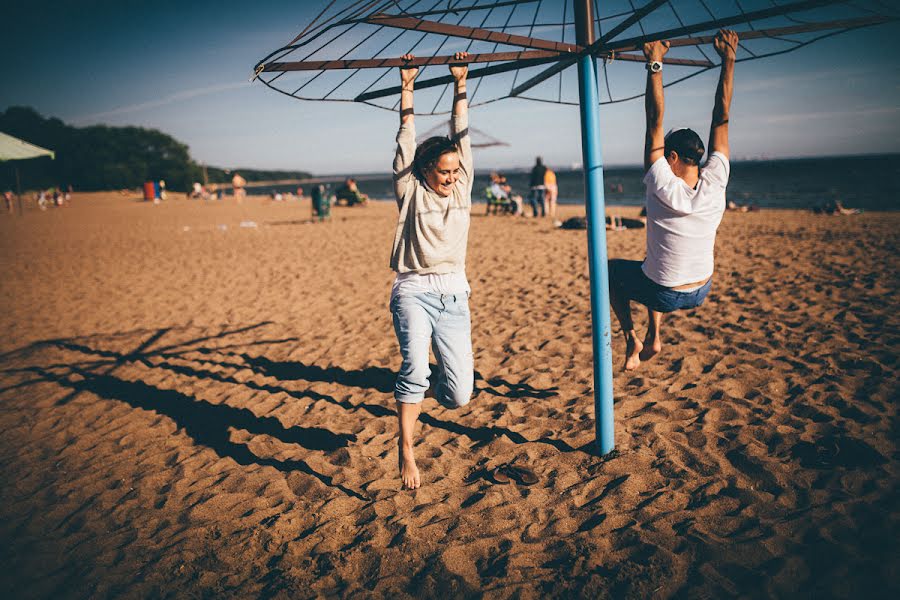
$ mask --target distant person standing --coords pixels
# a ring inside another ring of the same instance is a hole
[[[310,193],[313,220],[317,219],[321,222],[330,219],[330,200],[328,196],[327,191],[324,185],[320,183],[312,185]]]
[[[246,195],[245,187],[247,183],[245,179],[237,173],[235,173],[232,179],[233,194],[236,199],[240,202]]]
[[[6,206],[8,212],[13,213],[13,194],[11,190],[4,191],[4,198]]]
[[[546,189],[545,184],[545,174],[547,169],[543,164],[541,157],[536,157],[536,162],[531,171],[529,184],[530,188],[529,200],[532,210],[532,217],[538,217],[538,209],[540,209],[540,216],[545,216],[544,197]]]
[[[547,166],[544,178],[545,192],[545,197],[547,212],[553,222],[554,226],[559,226],[556,224],[561,224],[557,218],[557,207],[558,191],[557,178],[555,172]]]
[[[705,149],[698,133],[686,128],[673,130],[663,136],[664,95],[662,79],[663,59],[669,47],[669,41],[654,41],[644,45],[643,51],[648,63],[645,101],[646,127],[644,156],[647,218],[646,257],[644,261],[614,259],[609,262],[609,277],[611,305],[622,327],[626,340],[625,370],[635,369],[645,360],[662,351],[660,328],[663,313],[700,306],[711,289],[714,269],[714,250],[716,233],[726,208],[725,193],[730,171],[728,133],[738,35],[733,31],[723,29],[716,34],[713,45],[722,60],[719,80],[715,96],[709,140],[709,155],[705,163],[701,164]],[[647,307],[649,323],[645,340],[639,342],[632,319],[630,303],[633,300]]]

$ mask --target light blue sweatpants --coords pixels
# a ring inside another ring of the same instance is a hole
[[[401,350],[402,364],[395,385],[394,397],[397,401],[405,403],[420,403],[429,385],[429,346],[433,349],[438,367],[438,378],[434,396],[440,404],[449,408],[459,408],[469,403],[474,387],[474,374],[470,316],[467,294],[446,294],[423,293],[397,296],[390,302],[394,327]]]

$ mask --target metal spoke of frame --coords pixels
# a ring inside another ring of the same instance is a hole
[[[334,87],[328,93],[324,95],[322,99],[326,99],[330,96],[360,71],[357,69]],[[373,54],[377,55],[384,51],[403,36],[405,32],[401,32],[393,38],[386,44]],[[415,43],[414,48],[425,38],[425,34]],[[352,49],[354,49],[367,40],[365,39]],[[434,6],[435,6],[440,2],[436,2]],[[407,52],[411,54],[411,50]],[[417,4],[419,0],[415,3]]]
[[[297,38],[289,44],[274,52],[260,62],[267,62],[271,59],[275,61],[281,60],[288,55],[297,50],[311,43],[328,32],[343,25],[339,22],[326,26],[317,28],[316,33],[308,32],[311,37],[301,43],[295,43],[303,38]],[[308,54],[301,60],[305,60],[331,43],[336,42],[340,37],[353,29],[356,25],[351,25],[349,28],[337,31],[334,37],[312,52]],[[378,0],[370,0],[365,6],[352,11],[354,15],[360,14],[370,8],[379,3]],[[352,9],[352,5],[340,12],[345,12]],[[382,9],[383,5],[378,7]]]
[[[543,51],[523,51],[518,53],[498,53],[473,55],[477,57],[483,57],[488,60],[469,60],[465,63],[482,62],[508,61],[501,64],[470,70],[466,78],[470,80],[481,77],[547,63],[559,60],[560,54]],[[359,95],[354,100],[359,102],[388,96],[400,93],[401,86],[394,86],[389,88],[374,91]],[[453,81],[452,76],[448,75],[419,82],[416,82],[416,89],[422,89],[445,84]],[[453,62],[461,62],[449,57],[439,57],[442,64],[449,64]],[[517,55],[505,57],[506,54]],[[436,64],[433,60],[431,64]]]
[[[565,41],[566,29],[565,23],[567,18],[567,11],[569,2],[565,1],[563,3],[563,23],[561,29],[561,37],[562,41]],[[562,101],[562,94],[563,80],[562,69],[559,71],[558,92],[557,100],[560,102]]]
[[[666,30],[643,36],[616,41],[606,45],[604,49],[615,50],[621,50],[637,48],[646,42],[666,39],[698,32],[721,28],[737,24],[742,24],[750,21],[783,15],[787,13],[801,11],[841,2],[846,0],[806,0],[734,16],[697,23],[689,26]]]
[[[506,52],[471,54],[466,61],[457,60],[453,55],[446,55],[430,57],[416,57],[408,61],[401,58],[345,59],[315,61],[305,61],[270,63],[265,68],[265,72],[294,71],[310,71],[344,69],[399,67],[403,66],[420,67],[431,65],[437,65],[479,63],[502,61],[523,60],[529,61],[540,60],[547,62],[567,56],[556,52],[540,50],[523,50]]]
[[[294,51],[307,44],[310,43],[337,25],[337,24],[326,26],[329,22],[337,18],[341,13],[352,12],[354,8],[366,0],[358,0],[324,21],[317,26],[312,26],[325,12],[330,5],[317,16],[311,25],[306,28],[286,45],[272,52],[260,61],[257,65],[273,60],[280,60]],[[310,39],[301,44],[295,45],[295,43],[307,35],[311,35]],[[375,5],[377,1],[369,0],[368,6]]]
[[[558,42],[498,32],[481,28],[457,26],[407,17],[400,17],[385,15],[374,15],[366,19],[368,23],[418,31],[423,31],[489,42],[498,42],[503,44],[543,50],[550,50],[558,52],[578,52],[583,49],[575,44],[565,44]]]
[[[837,29],[803,42],[797,42],[797,45],[791,47],[783,50],[775,51],[763,54],[759,54],[755,57],[739,59],[735,62],[744,62],[757,59],[765,58],[787,54],[818,41],[844,33],[853,29],[868,26],[866,24],[856,26]],[[684,81],[706,72],[711,69],[699,70],[667,83],[663,86],[666,88],[676,85]],[[627,97],[618,99],[610,103],[622,103],[642,97],[645,93],[642,93]],[[897,19],[887,18],[879,23]],[[869,23],[869,25],[877,23]]]
[[[695,59],[667,58],[665,62],[669,65],[691,67],[696,67],[709,68],[716,65],[712,61],[703,59]],[[599,54],[597,58],[609,58],[616,60],[645,63],[647,59],[641,54],[614,53],[616,54]]]
[[[476,83],[472,95],[468,99],[470,105],[473,104],[483,81],[485,81],[480,77]],[[515,9],[510,11],[510,12],[501,28],[501,32],[505,32],[512,18],[515,13]],[[492,52],[496,52],[500,44],[496,42],[493,47]],[[486,21],[482,23],[482,27]],[[489,62],[487,66],[491,66]],[[492,10],[489,14],[492,14]]]
[[[539,24],[543,27],[548,28],[562,26],[569,26],[574,25],[574,22],[570,21],[568,22],[549,22]],[[522,29],[532,27],[531,23],[519,23],[517,24],[512,24],[506,25],[501,29]],[[488,26],[484,29],[494,30],[497,26]]]
[[[608,41],[656,9],[668,0],[653,0],[636,11],[618,25],[602,36],[585,51],[590,52],[599,48]],[[510,96],[515,97],[527,90],[532,88],[576,63],[578,57],[573,57],[557,64],[543,71],[511,90]]]
[[[752,31],[738,32],[739,38],[743,40],[755,39],[835,29],[850,29],[879,24],[895,20],[893,17],[866,17],[855,19],[831,21],[812,24],[799,25]],[[715,35],[707,35],[698,37],[669,39],[671,47],[692,46],[710,43],[714,40]],[[643,42],[636,42],[632,40],[626,40],[627,44],[613,44],[617,47],[609,49],[617,51],[627,51],[636,50],[642,47]],[[653,39],[667,39],[653,34]],[[671,64],[672,60],[667,58],[666,62]]]
[[[512,61],[479,69],[469,70],[468,79],[472,79],[533,66],[557,60],[562,55],[539,51],[524,51],[519,53],[498,53],[475,55],[476,60],[469,60],[465,63],[481,62]],[[397,67],[406,65],[415,66],[430,60],[429,64],[466,64],[461,61],[456,61],[453,56],[443,56],[430,59],[416,59],[407,63],[401,59],[381,59],[378,65],[371,65],[379,67]],[[399,85],[358,95],[354,100],[360,102],[399,94],[401,90]],[[452,77],[448,75],[415,83],[417,90],[453,82]],[[706,61],[683,59],[670,59],[667,63],[679,66],[700,67],[708,68],[714,65]],[[640,55],[626,54],[618,54],[615,59],[631,62],[645,62],[644,57]],[[510,54],[518,55],[517,57],[507,56]],[[353,66],[348,68],[357,68]]]
[[[428,37],[428,33],[423,33],[419,38],[404,54],[412,54],[415,49]],[[390,73],[390,69],[385,69],[379,77],[378,77],[368,86],[361,93],[368,91]],[[376,55],[387,49],[391,44],[402,36],[405,31],[394,38],[391,42],[380,49],[375,53]],[[439,47],[438,52],[441,49],[446,41],[446,37]],[[396,110],[399,101],[399,97],[397,102],[391,110]],[[432,8],[441,2],[440,0],[430,7]],[[457,0],[457,3],[461,2],[463,0]],[[440,18],[445,18],[443,14]],[[448,2],[449,7],[452,3]],[[414,3],[410,8],[416,4]]]
[[[510,97],[515,97],[559,73],[560,73],[577,62],[577,56],[573,57],[567,57],[521,84],[510,91]]]
[[[362,93],[364,93],[369,90],[373,87],[385,77],[390,71],[390,69],[385,69],[384,72],[365,88]],[[424,33],[408,51],[407,53],[411,54],[414,49],[428,36]]]
[[[415,45],[404,54],[412,54],[414,49],[423,41],[428,37],[429,33],[423,33],[422,35]],[[433,52],[437,55],[447,42],[451,39],[449,35],[444,37],[437,49]],[[391,70],[387,70],[374,82],[359,94],[365,93],[373,87],[376,82],[381,80]],[[428,63],[419,69],[418,77],[422,76],[429,65]],[[397,110],[401,100],[399,96],[390,110]],[[458,20],[457,24],[461,23],[467,15],[468,13]],[[448,0],[448,8],[452,8],[452,2]],[[437,20],[439,21],[447,15],[443,15]],[[463,0],[457,0],[457,4]]]
[[[653,0],[640,8],[635,10],[630,16],[604,34],[599,38],[598,43],[603,44],[626,30],[662,5],[668,2],[668,0]]]
[[[437,98],[431,112],[432,114],[436,112],[439,105],[450,86],[448,83]],[[484,16],[478,26],[482,28],[493,13],[494,8],[491,8]],[[475,41],[470,39],[466,47],[465,52],[469,51]],[[474,95],[477,91],[478,87],[483,80],[479,78],[472,96],[472,100],[474,100]],[[468,16],[469,12],[467,11],[463,17],[456,23],[460,26],[464,19]],[[438,53],[443,46],[443,42],[436,51]],[[499,44],[494,44],[494,50],[495,52]],[[450,39],[450,36],[445,37],[445,42]],[[513,14],[514,10],[509,13]],[[397,104],[395,104],[396,109]]]
[[[638,28],[640,29],[641,35],[646,35],[646,31],[645,31],[643,23],[639,20],[640,21],[637,21]],[[628,0],[629,4],[630,7],[631,5],[632,10],[637,10],[634,4],[634,0]]]
[[[533,33],[534,27],[537,21],[537,19],[543,0],[541,0],[536,8],[532,19],[532,23],[528,31],[528,37],[531,37]],[[514,87],[518,77],[520,71],[516,70],[512,81],[511,88]]]
[[[454,7],[446,9],[436,10],[431,10],[412,13],[404,11],[402,16],[407,17],[417,17],[428,16],[438,14],[457,13],[463,11],[471,12],[477,10],[491,10],[501,7],[532,3],[540,0],[505,0],[507,1],[497,2],[492,4],[478,5],[472,5],[461,7]]]
[[[331,0],[327,6],[295,37],[286,45],[289,46],[295,43],[304,36],[308,32],[313,29],[317,22],[334,4],[336,0]],[[345,12],[364,1],[365,0],[358,0],[338,13]],[[321,23],[324,25],[330,20],[335,19],[333,17]]]
[[[418,58],[408,61],[397,58],[269,63],[264,70],[268,72],[315,70],[371,68],[449,64],[457,62],[452,55],[427,58]],[[474,78],[490,74],[509,71],[537,64],[565,60],[568,56],[560,53],[535,50],[527,51],[491,53],[471,55],[466,63],[479,63],[505,61],[525,61],[514,64],[497,65],[487,72],[483,69],[471,71],[470,76]],[[743,32],[739,34],[742,40],[756,39],[835,29],[849,29],[878,24],[894,20],[886,15],[853,19],[833,21]],[[714,34],[689,38],[670,39],[672,47],[691,46],[713,42]],[[706,66],[708,62],[671,58],[665,61],[670,64],[689,66]],[[419,87],[428,87],[452,81],[446,77],[420,82]],[[373,92],[377,96],[363,95],[357,97],[362,100],[399,93],[399,86],[392,93],[385,90]],[[644,59],[637,55],[615,54],[617,60],[637,61]],[[616,50],[638,50],[639,45],[633,42],[630,47],[621,47]],[[608,52],[600,52],[597,56],[609,56]]]
[[[685,26],[684,22],[676,10],[674,5],[670,5],[671,10],[673,14],[681,27]],[[700,45],[696,46],[697,49],[705,59],[710,60],[710,57],[706,53]],[[700,1],[705,7],[705,3],[701,0]],[[711,12],[710,15],[714,17]]]
[[[743,8],[739,0],[735,0],[736,5],[741,13],[745,15],[747,13],[746,12]],[[750,29],[755,29],[753,22],[748,22],[748,27],[749,25]],[[705,8],[706,6],[704,1],[704,3],[703,2]],[[709,10],[708,7],[707,10]]]
[[[373,36],[382,30],[384,26],[379,27],[367,37],[363,37],[359,42],[341,55],[338,59],[343,59],[347,56],[354,50],[367,41]],[[314,76],[302,85],[291,94],[293,96],[324,74],[324,70]],[[355,73],[349,76],[336,87],[339,87],[353,76]],[[393,39],[388,45],[399,39],[402,35],[402,33]],[[423,0],[415,0],[411,6],[418,4]],[[433,7],[440,3],[440,0],[438,0],[431,6]],[[358,23],[352,25],[347,31],[357,26]],[[334,90],[329,92],[329,96]],[[307,58],[312,55],[311,53]]]
[[[336,36],[315,50],[306,55],[302,60],[306,60],[310,57],[338,39],[342,35],[347,33],[357,26],[357,24],[353,24],[347,29]],[[324,74],[321,72],[315,75],[304,83],[298,88],[293,91],[290,95],[293,96],[315,81]],[[341,58],[345,57],[351,52],[365,42],[367,38],[363,38],[363,40],[358,43],[342,55]],[[370,2],[361,10],[364,10],[377,2]],[[383,28],[379,28],[371,35],[373,35]],[[418,4],[421,0],[417,0],[414,4]]]

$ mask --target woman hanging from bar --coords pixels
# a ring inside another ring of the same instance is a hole
[[[433,392],[437,401],[449,409],[467,405],[472,394],[474,377],[470,316],[468,300],[471,291],[465,273],[465,263],[474,175],[467,115],[466,82],[468,53],[456,53],[450,70],[455,83],[449,136],[430,137],[416,147],[414,126],[413,89],[418,67],[400,68],[402,86],[399,127],[393,170],[393,179],[399,214],[391,255],[391,267],[397,274],[391,291],[390,306],[402,360],[394,391],[399,422],[399,467],[403,486],[408,489],[420,488],[421,477],[414,458],[413,437],[422,402],[429,387],[429,346],[434,351],[438,370]],[[411,62],[415,57],[408,54],[402,58]]]

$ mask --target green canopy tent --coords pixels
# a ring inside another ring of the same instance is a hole
[[[55,153],[50,150],[34,145],[10,135],[0,132],[0,162],[24,160],[45,156],[49,156],[55,160]],[[16,190],[18,202],[18,213],[22,214],[21,194],[19,172],[17,165],[15,168],[16,182]]]

